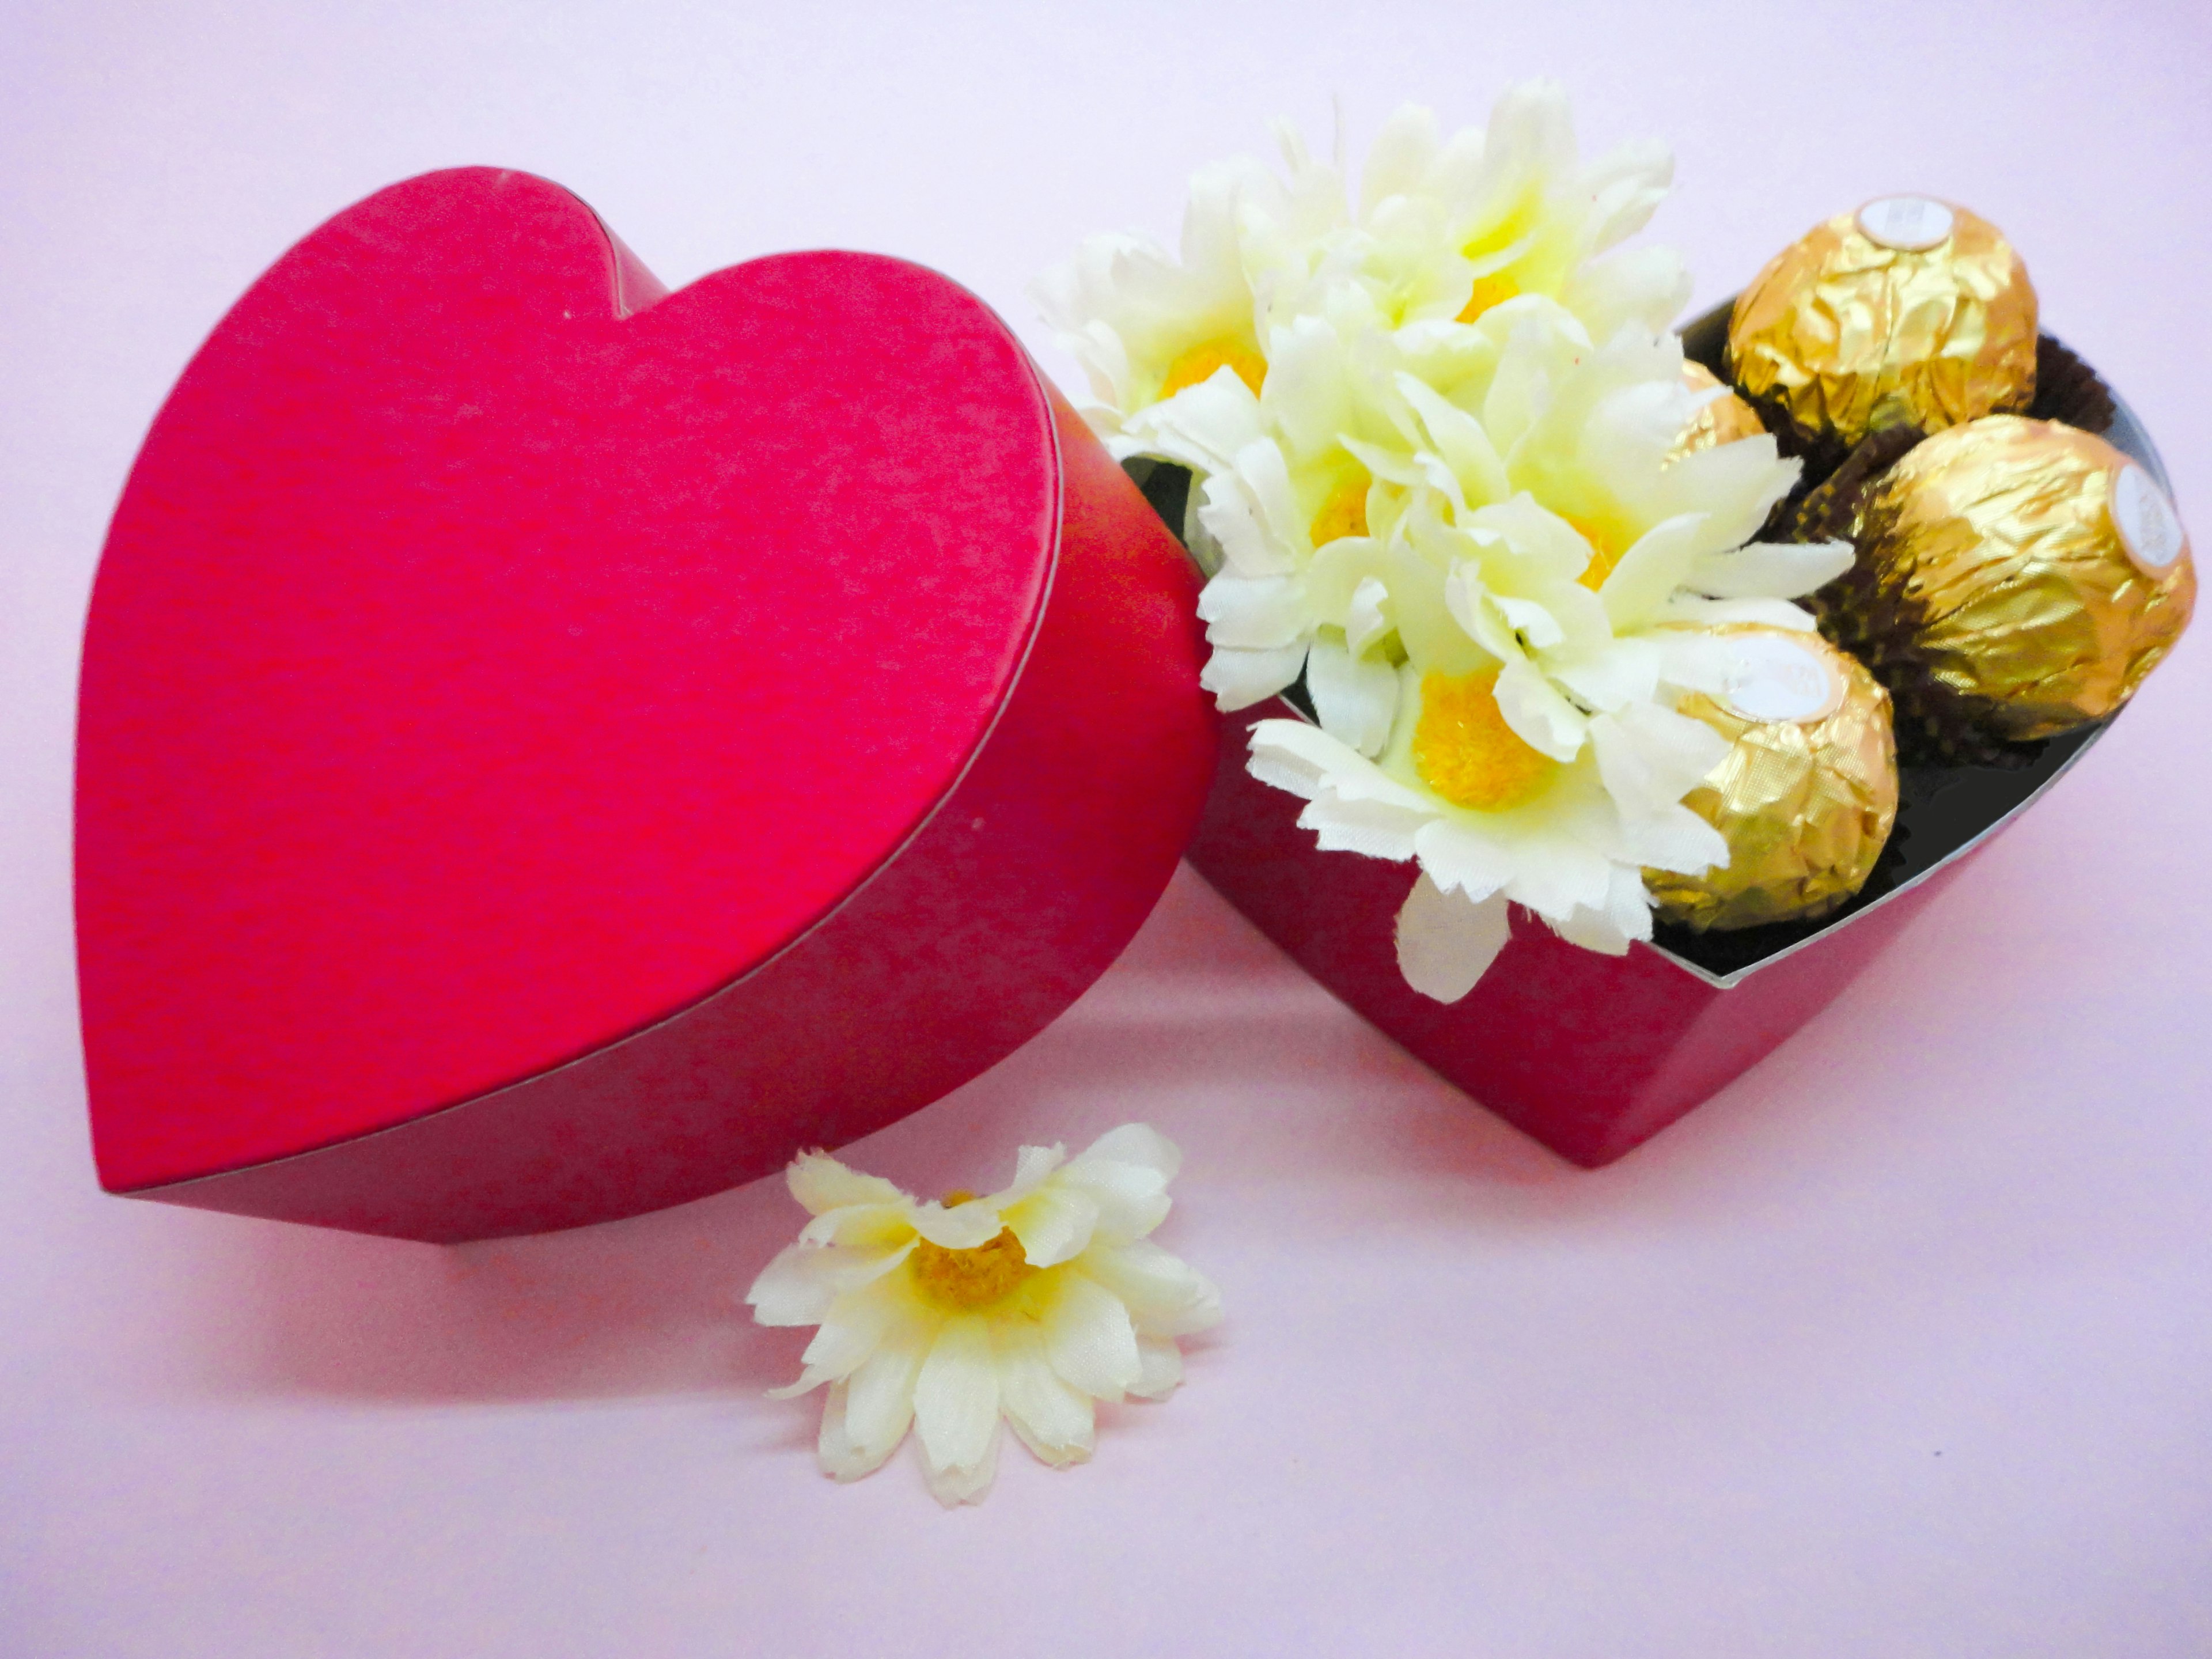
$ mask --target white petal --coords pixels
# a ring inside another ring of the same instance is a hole
[[[831,1208],[812,1217],[802,1228],[798,1242],[813,1245],[836,1244],[850,1250],[872,1252],[890,1249],[908,1239],[912,1234],[913,1200],[902,1195],[896,1203],[867,1202]]]
[[[973,1463],[963,1466],[938,1466],[931,1462],[925,1449],[923,1454],[925,1476],[933,1497],[947,1508],[981,1502],[988,1493],[995,1480],[998,1451],[1001,1437],[998,1422],[994,1419],[982,1453]]]
[[[1202,688],[1213,695],[1221,711],[1229,714],[1272,697],[1296,682],[1304,667],[1309,648],[1304,641],[1279,648],[1254,650],[1215,646],[1200,678]]]
[[[910,1237],[903,1244],[887,1250],[860,1253],[834,1246],[797,1243],[781,1249],[753,1283],[745,1297],[759,1323],[770,1326],[819,1325],[838,1297],[896,1268],[914,1246]]]
[[[1206,1329],[1218,1322],[1221,1314],[1219,1291],[1211,1281],[1178,1257],[1146,1239],[1112,1247],[1095,1247],[1079,1261],[1079,1270],[1096,1280],[1125,1305],[1139,1335],[1176,1336]]]
[[[900,1205],[909,1197],[889,1180],[854,1171],[823,1152],[804,1152],[793,1160],[786,1173],[787,1184],[793,1196],[815,1217],[841,1208],[861,1206]]]
[[[1658,653],[1658,678],[1668,686],[1717,694],[1725,691],[1737,669],[1737,660],[1725,636],[1702,629],[1662,628],[1638,637]]]
[[[1257,722],[1250,731],[1253,775],[1311,799],[1325,793],[1342,800],[1374,801],[1431,817],[1435,810],[1426,798],[1389,778],[1374,763],[1318,728],[1298,720],[1272,720]]]
[[[1163,1222],[1172,1206],[1166,1192],[1167,1180],[1158,1170],[1109,1158],[1095,1159],[1076,1159],[1061,1176],[1062,1184],[1080,1191],[1095,1207],[1097,1218],[1089,1237],[1095,1243],[1120,1243],[1143,1237]]]
[[[1549,921],[1567,916],[1579,907],[1603,907],[1614,866],[1607,857],[1592,847],[1565,837],[1526,840],[1518,845],[1516,870],[1504,890],[1507,897],[1534,910]]]
[[[948,1208],[934,1201],[915,1206],[912,1220],[915,1231],[925,1239],[946,1249],[971,1249],[991,1241],[1003,1227],[995,1201],[976,1198]]]
[[[1638,868],[1649,867],[1694,876],[1729,863],[1731,851],[1719,831],[1687,805],[1677,805],[1645,818],[1623,822],[1617,836],[1616,854]]]
[[[1435,809],[1425,802],[1413,810],[1393,803],[1364,799],[1346,800],[1330,793],[1313,801],[1300,815],[1298,826],[1316,832],[1318,850],[1346,852],[1390,861],[1405,861],[1416,856],[1418,835],[1435,817]],[[1261,776],[1256,759],[1252,770]]]
[[[1163,1338],[1139,1336],[1139,1344],[1140,1370],[1137,1381],[1127,1390],[1132,1396],[1147,1400],[1161,1400],[1172,1393],[1183,1379],[1182,1357],[1175,1341]]]
[[[1701,593],[1721,599],[1794,598],[1812,592],[1850,568],[1856,556],[1850,543],[1838,540],[1812,544],[1752,543],[1731,552],[1708,556],[1698,561],[1686,578],[1686,585]]]
[[[875,1471],[896,1448],[896,1438],[889,1448],[861,1447],[854,1443],[847,1430],[847,1389],[842,1383],[833,1386],[827,1394],[817,1442],[817,1460],[823,1471],[839,1482],[853,1481]]]
[[[1626,633],[1646,622],[1686,579],[1698,553],[1705,522],[1703,515],[1686,513],[1649,528],[1627,550],[1603,582],[1600,592],[1613,627]]]
[[[930,1325],[910,1322],[886,1340],[869,1359],[843,1383],[843,1434],[857,1455],[879,1463],[903,1438],[913,1419],[915,1381],[928,1349]]]
[[[1560,296],[1600,343],[1610,340],[1623,327],[1635,325],[1655,331],[1666,330],[1689,300],[1693,283],[1680,253],[1667,247],[1646,247],[1617,252],[1584,264],[1568,279]]]
[[[1585,230],[1586,245],[1592,252],[1602,252],[1644,227],[1666,193],[1674,172],[1672,155],[1664,144],[1647,139],[1626,144],[1593,165],[1582,186],[1596,199],[1591,222]]]
[[[1598,710],[1613,710],[1649,702],[1656,694],[1663,653],[1646,636],[1611,641],[1598,653],[1574,660],[1550,663],[1553,678],[1584,703]]]
[[[1817,623],[1808,612],[1788,600],[1777,599],[1710,599],[1679,592],[1670,599],[1656,621],[1691,623],[1711,628],[1732,623],[1752,623],[1807,632],[1817,631]]]
[[[1226,568],[1206,584],[1200,596],[1196,614],[1207,623],[1206,638],[1217,649],[1225,647],[1255,650],[1274,650],[1303,641],[1310,631],[1304,583],[1290,576],[1247,577]]]
[[[1188,555],[1204,578],[1210,580],[1227,565],[1227,555],[1218,538],[1203,521],[1205,501],[1202,489],[1194,488],[1188,492],[1181,534]],[[1280,574],[1249,571],[1245,574]]]
[[[1307,661],[1308,689],[1323,730],[1360,753],[1371,757],[1380,753],[1389,739],[1396,708],[1398,681],[1397,672],[1387,661],[1353,657],[1346,646],[1329,637],[1316,639]]]
[[[1480,505],[1503,501],[1512,493],[1505,465],[1478,418],[1443,397],[1413,374],[1401,374],[1396,377],[1397,387],[1420,416],[1436,451],[1449,470],[1463,503]]]
[[[1099,1206],[1088,1194],[1073,1188],[1061,1181],[1042,1187],[1003,1212],[1004,1220],[1023,1246],[1026,1261],[1036,1268],[1052,1267],[1073,1259],[1087,1247],[1099,1217]]]
[[[1442,892],[1424,873],[1416,882],[1396,921],[1397,960],[1407,984],[1416,991],[1443,1003],[1456,1002],[1469,993],[1510,939],[1507,904],[1502,895],[1474,902],[1460,894]]]
[[[1729,741],[1702,722],[1644,703],[1593,719],[1590,730],[1601,778],[1625,816],[1650,817],[1675,805],[1728,755]]]
[[[1378,204],[1390,196],[1409,193],[1418,185],[1443,143],[1439,123],[1434,111],[1411,103],[1400,106],[1382,125],[1370,145],[1362,179],[1361,198],[1363,213],[1370,216]]]
[[[1633,937],[1623,931],[1605,908],[1580,908],[1560,918],[1546,917],[1547,923],[1560,938],[1582,948],[1612,956],[1626,955]]]
[[[1230,471],[1239,452],[1263,436],[1259,401],[1234,372],[1225,368],[1204,382],[1190,387],[1128,419],[1124,436],[1144,442],[1146,453],[1159,454],[1206,475]]]
[[[1174,1142],[1147,1123],[1135,1122],[1122,1125],[1100,1136],[1080,1153],[1077,1161],[1087,1164],[1108,1161],[1133,1164],[1156,1172],[1164,1182],[1172,1181],[1182,1167],[1182,1155]]]
[[[1485,899],[1510,881],[1516,863],[1510,850],[1476,825],[1461,818],[1439,818],[1424,826],[1416,836],[1416,853],[1427,876],[1442,891],[1460,893],[1471,903]]]
[[[841,1297],[825,1316],[801,1358],[805,1370],[796,1382],[769,1390],[769,1398],[793,1398],[824,1383],[844,1380],[872,1357],[885,1335],[901,1322],[900,1297],[866,1290]]]
[[[1067,1161],[1065,1146],[1056,1143],[1048,1146],[1024,1146],[1018,1149],[1015,1170],[1009,1185],[990,1197],[988,1202],[1000,1212],[1041,1188]]]
[[[945,1319],[915,1377],[912,1389],[915,1426],[928,1465],[934,1470],[968,1468],[979,1464],[988,1452],[996,1428],[1000,1407],[999,1384],[988,1324],[981,1317],[969,1313]]]
[[[1271,332],[1268,343],[1268,369],[1261,399],[1263,410],[1273,417],[1297,455],[1309,459],[1323,452],[1353,416],[1353,397],[1343,343],[1336,330],[1319,317],[1301,317]]]
[[[1094,1280],[1079,1273],[1069,1272],[1060,1280],[1042,1322],[1047,1353],[1054,1369],[1070,1385],[1099,1399],[1117,1400],[1139,1374],[1139,1362],[1129,1314],[1122,1302]]]
[[[1579,751],[1586,734],[1588,722],[1535,666],[1524,659],[1506,663],[1495,684],[1494,693],[1503,719],[1514,733],[1536,750],[1560,761],[1571,761]]]
[[[1222,472],[1207,477],[1193,492],[1194,501],[1187,505],[1187,524],[1194,521],[1219,554],[1214,574],[1224,568],[1249,578],[1291,574],[1296,562],[1290,551],[1271,543],[1248,489],[1234,474]]]
[[[1095,1413],[1091,1398],[1070,1386],[1050,1366],[1039,1328],[1025,1321],[1003,1322],[994,1332],[1002,1411],[1024,1443],[1042,1460],[1058,1466],[1079,1461],[1089,1455],[1093,1445]]]
[[[1389,596],[1386,586],[1374,575],[1361,578],[1352,591],[1345,621],[1348,647],[1357,655],[1364,655],[1370,647],[1385,638],[1394,626],[1385,608]]]
[[[1495,592],[1488,596],[1507,624],[1530,650],[1540,651],[1557,647],[1565,641],[1565,631],[1551,610],[1537,601]]]

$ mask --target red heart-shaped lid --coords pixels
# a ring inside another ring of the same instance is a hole
[[[1038,629],[1064,511],[1053,406],[1041,380],[1001,321],[957,284],[902,261],[843,252],[779,255],[716,273],[670,296],[572,195],[526,174],[471,168],[397,185],[340,216],[290,252],[234,309],[191,365],[149,434],[115,518],[89,611],[82,678],[78,781],[78,902],[86,1044],[100,1175],[112,1189],[140,1189],[330,1146],[541,1073],[650,1027],[772,958],[895,856],[958,782],[999,716]]]

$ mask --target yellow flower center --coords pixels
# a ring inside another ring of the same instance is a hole
[[[1204,382],[1224,367],[1231,368],[1256,396],[1261,391],[1267,374],[1267,363],[1259,353],[1231,337],[1223,337],[1200,343],[1182,354],[1170,368],[1159,394],[1163,400],[1188,387]]]
[[[1506,724],[1495,696],[1497,669],[1457,678],[1431,672],[1420,684],[1421,709],[1413,741],[1413,759],[1419,775],[1435,793],[1455,805],[1477,811],[1501,811],[1534,796],[1558,769],[1559,763],[1528,744]]]
[[[1363,471],[1346,479],[1332,493],[1312,520],[1310,532],[1312,544],[1317,549],[1344,537],[1364,537],[1370,533],[1365,508],[1370,481]]]
[[[1594,592],[1597,591],[1619,562],[1620,553],[1614,549],[1612,538],[1601,528],[1587,520],[1568,515],[1565,520],[1591,545],[1592,556],[1589,564],[1577,580],[1579,584]]]
[[[1511,277],[1502,271],[1475,279],[1471,298],[1455,319],[1462,323],[1473,323],[1491,308],[1516,296],[1520,290]]]
[[[1002,1229],[994,1238],[979,1246],[963,1249],[947,1249],[924,1239],[919,1241],[909,1261],[915,1284],[924,1295],[949,1311],[969,1311],[999,1303],[1039,1270],[1028,1264],[1023,1245],[1010,1229]],[[975,1194],[957,1190],[946,1194],[942,1203],[948,1208],[971,1200]]]

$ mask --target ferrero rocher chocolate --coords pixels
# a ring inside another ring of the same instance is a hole
[[[1905,424],[1930,433],[1991,413],[2027,409],[2035,392],[2038,330],[2036,296],[2018,255],[1995,226],[1965,210],[1923,197],[1883,198],[1817,228],[1771,260],[1735,301],[1729,325],[1728,353],[1731,376],[1740,391],[1790,422],[1803,442],[1833,441],[1846,448],[1877,428]]]
[[[2124,704],[2185,630],[2197,586],[2186,536],[2166,495],[2145,470],[2098,437],[2060,424],[1996,416],[1938,433],[1915,447],[1875,485],[1864,508],[1859,544],[1867,598],[1850,627],[1899,699],[1900,718],[1923,720],[1932,733],[1955,723],[2015,741],[2047,737],[2111,714]]]
[[[1723,692],[1686,698],[1680,711],[1704,721],[1731,742],[1730,751],[1684,803],[1718,829],[1731,849],[1728,864],[1697,878],[1647,870],[1644,877],[1662,918],[1701,932],[1819,918],[1842,905],[1863,886],[1891,833],[1898,806],[1899,786],[1889,696],[1862,665],[1814,635],[1763,625],[1741,624],[1721,629],[1736,663]]]
[[[1668,460],[1743,438],[1764,434],[1765,429],[1755,410],[1698,362],[1685,362],[1681,379],[1693,392],[1711,395],[1698,410],[1669,452]]]

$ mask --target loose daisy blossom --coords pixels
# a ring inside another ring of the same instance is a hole
[[[1576,945],[1616,954],[1652,934],[1645,867],[1698,874],[1729,857],[1718,832],[1680,803],[1726,751],[1717,733],[1674,710],[1684,691],[1723,690],[1736,666],[1717,623],[1752,619],[1809,630],[1813,619],[1791,602],[1849,566],[1847,545],[1769,545],[1747,541],[1797,475],[1765,435],[1686,450],[1680,441],[1705,397],[1686,379],[1678,339],[1626,328],[1597,350],[1570,320],[1529,312],[1472,410],[1408,383],[1429,446],[1407,459],[1370,454],[1376,476],[1406,492],[1389,544],[1361,549],[1358,580],[1374,583],[1367,660],[1378,671],[1349,682],[1363,703],[1316,728],[1297,720],[1261,720],[1250,734],[1254,775],[1309,799],[1300,820],[1328,848],[1419,863],[1421,872],[1398,922],[1400,964],[1413,988],[1444,1001],[1466,994],[1507,940],[1507,903],[1524,904]],[[1357,734],[1385,733],[1371,750]]]
[[[1062,1146],[1020,1148],[1011,1185],[985,1198],[958,1193],[927,1203],[817,1152],[801,1154],[787,1171],[789,1190],[813,1218],[757,1278],[746,1297],[761,1324],[817,1327],[796,1382],[771,1392],[780,1399],[827,1387],[817,1450],[823,1469],[842,1482],[873,1472],[914,1427],[932,1491],[946,1505],[981,1500],[994,1477],[1002,1418],[1040,1460],[1060,1466],[1085,1460],[1093,1448],[1094,1401],[1164,1398],[1182,1380],[1178,1338],[1217,1323],[1219,1297],[1212,1284],[1147,1237],[1170,1212],[1167,1188],[1181,1164],[1177,1148],[1146,1125],[1114,1129],[1071,1160]]]

